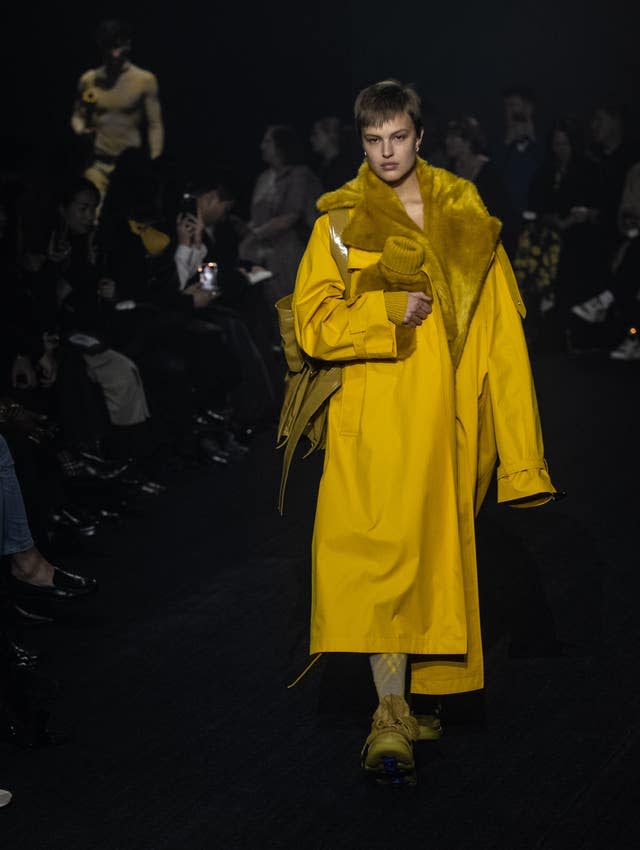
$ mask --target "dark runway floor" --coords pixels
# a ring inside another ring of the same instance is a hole
[[[639,620],[637,609],[640,586],[638,468],[640,448],[637,408],[639,365],[611,363],[601,355],[578,358],[542,356],[534,364],[549,463],[556,485],[569,491],[565,501],[528,513],[498,509],[491,492],[478,521],[479,559],[487,681],[484,693],[444,701],[445,735],[439,743],[417,745],[419,785],[401,792],[369,786],[359,774],[359,753],[375,703],[365,656],[325,658],[293,691],[285,687],[305,661],[309,545],[320,457],[298,462],[292,474],[284,519],[275,510],[280,461],[269,432],[257,438],[246,461],[230,470],[200,469],[176,474],[168,493],[152,501],[122,528],[102,532],[83,556],[68,557],[65,565],[99,578],[100,590],[93,598],[60,608],[55,625],[24,633],[24,643],[47,651],[46,668],[61,684],[52,725],[72,730],[74,740],[56,749],[13,753],[0,748],[0,786],[12,789],[15,801],[0,813],[0,844],[8,850],[201,850],[224,848],[344,848],[427,847],[436,850],[624,848],[640,847]]]

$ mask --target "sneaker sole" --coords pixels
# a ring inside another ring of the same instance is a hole
[[[417,784],[417,777],[415,769],[415,765],[404,764],[398,761],[395,756],[382,756],[377,764],[373,765],[365,765],[365,770],[375,781],[379,785],[400,788],[414,786]]]

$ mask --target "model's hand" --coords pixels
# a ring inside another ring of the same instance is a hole
[[[422,323],[432,311],[432,297],[427,295],[422,292],[412,292],[408,294],[407,307],[403,321],[403,326],[408,327],[416,327],[422,324]]]

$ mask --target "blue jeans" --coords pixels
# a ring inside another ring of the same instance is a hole
[[[0,556],[10,555],[24,551],[34,546],[26,514],[19,483],[15,474],[13,459],[5,438],[0,434]]]

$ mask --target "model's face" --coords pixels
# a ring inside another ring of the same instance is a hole
[[[384,181],[391,184],[401,181],[414,169],[416,161],[418,149],[422,140],[422,133],[418,136],[411,118],[408,113],[401,113],[378,127],[365,127],[361,135],[363,147],[370,166],[375,175]]]
[[[79,235],[87,234],[94,226],[97,204],[97,200],[94,193],[87,190],[78,193],[68,206],[62,210],[70,232]]]

